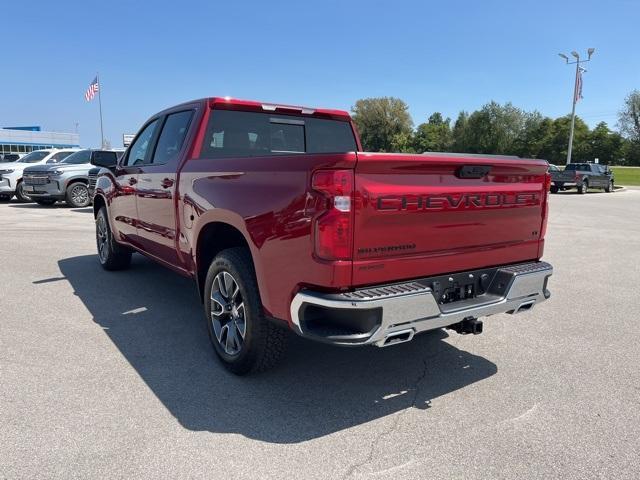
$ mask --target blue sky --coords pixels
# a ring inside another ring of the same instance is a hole
[[[640,57],[637,53],[637,23],[640,16],[640,0],[579,1],[388,1],[309,0],[287,1],[157,1],[151,2],[9,1],[3,2],[2,48],[3,67],[0,76],[0,125],[41,125],[48,130],[73,131],[77,121],[83,146],[99,145],[98,102],[86,103],[82,95],[97,71],[101,74],[105,133],[114,146],[121,146],[121,133],[135,133],[144,120],[161,109],[189,99],[217,95],[312,106],[349,109],[357,99],[374,96],[398,96],[408,103],[416,125],[436,110],[454,118],[460,110],[473,110],[492,99],[556,117],[570,112],[574,70],[564,65],[556,53],[597,48],[584,79],[584,101],[578,104],[578,113],[591,125],[603,120],[614,126],[625,95],[640,85]]]

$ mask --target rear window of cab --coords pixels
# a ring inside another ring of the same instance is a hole
[[[357,151],[357,147],[353,131],[349,122],[337,120],[275,114],[271,113],[251,112],[217,109],[212,111],[201,150],[200,158],[246,157],[302,154],[341,153]]]

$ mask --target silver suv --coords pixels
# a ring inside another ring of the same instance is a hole
[[[110,162],[115,164],[117,160],[117,152],[105,150],[87,150],[79,151],[69,156],[56,165],[39,165],[31,167],[25,169],[23,175],[24,190],[35,202],[41,205],[52,205],[57,201],[64,201],[70,206],[78,208],[89,206],[91,199],[88,188],[88,172],[95,166],[90,163],[96,159]]]
[[[19,201],[32,201],[24,191],[22,179],[23,172],[26,168],[38,165],[47,165],[56,164],[80,149],[75,148],[71,149],[46,149],[34,151],[16,161],[12,161],[4,163],[0,163],[0,199],[9,200],[15,195]]]

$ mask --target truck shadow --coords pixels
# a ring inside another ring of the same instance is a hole
[[[60,270],[100,326],[163,404],[184,427],[191,430],[241,434],[246,437],[274,443],[296,443],[320,437],[410,408],[429,409],[431,400],[496,374],[497,366],[485,358],[460,350],[443,341],[448,335],[442,330],[418,336],[411,342],[398,347],[345,349],[310,342],[292,335],[289,352],[280,367],[260,375],[237,377],[228,373],[217,362],[208,339],[201,305],[193,282],[169,271],[138,255],[134,255],[133,267],[127,272],[104,272],[94,255],[68,258],[59,261]]]

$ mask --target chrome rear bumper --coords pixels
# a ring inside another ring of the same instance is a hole
[[[291,317],[297,333],[303,336],[338,345],[369,345],[386,346],[388,339],[401,336],[406,341],[412,339],[416,333],[449,326],[470,318],[476,318],[501,313],[520,313],[549,298],[551,293],[547,290],[548,279],[553,273],[553,267],[544,261],[527,263],[494,268],[492,279],[485,292],[475,297],[450,303],[439,303],[435,296],[429,279],[420,279],[403,283],[368,288],[340,294],[329,294],[306,290],[300,291],[294,298],[290,307]],[[318,328],[308,328],[308,317],[314,316],[314,325],[322,325],[323,317],[330,317],[339,315],[343,323],[355,325],[354,329],[330,328],[318,334]]]

